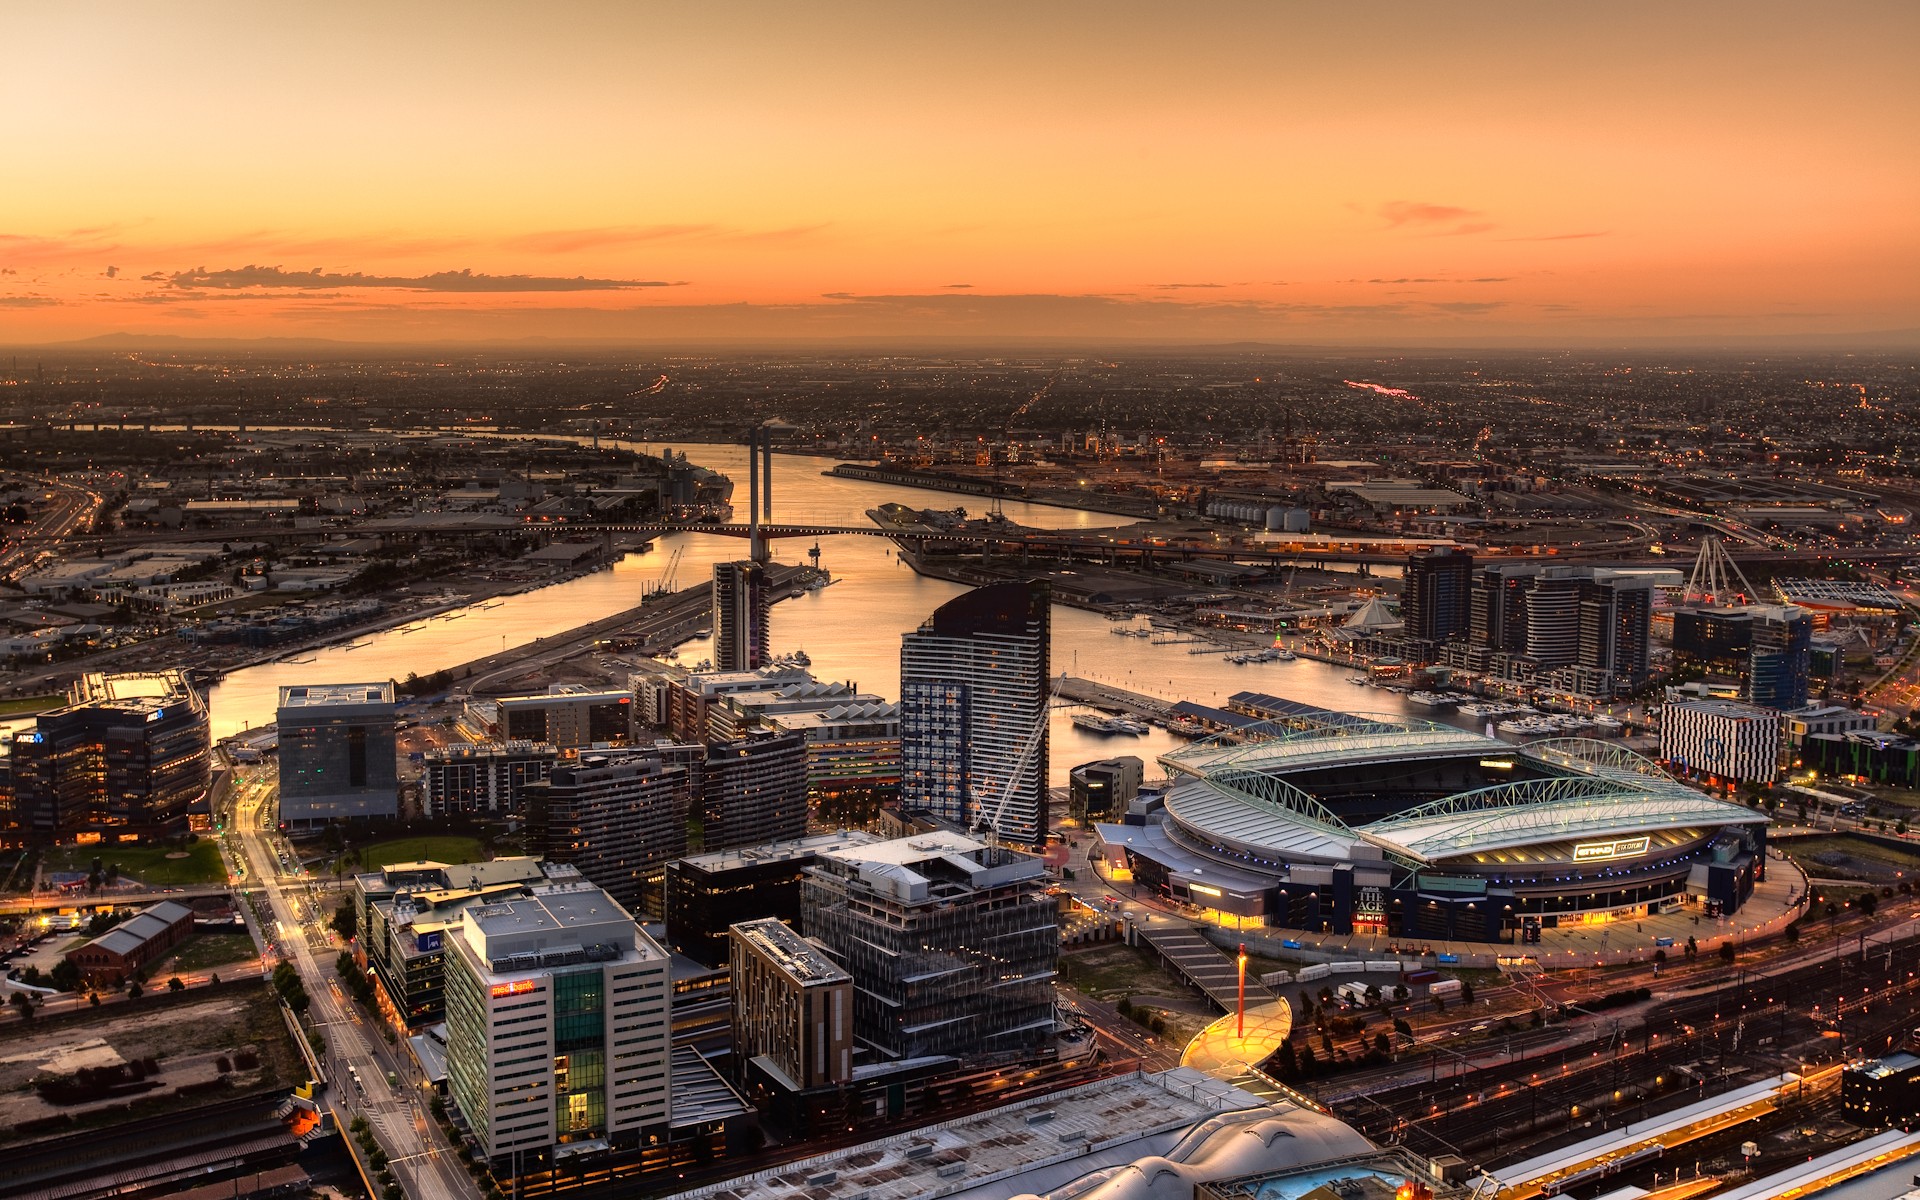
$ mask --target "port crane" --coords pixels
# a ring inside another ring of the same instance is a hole
[[[684,544],[675,547],[658,582],[646,590],[642,600],[663,597],[671,594],[675,589],[678,567],[685,547]]]

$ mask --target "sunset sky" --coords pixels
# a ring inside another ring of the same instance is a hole
[[[603,339],[639,343],[885,338],[1327,342],[1600,340],[1882,334],[1913,342],[1920,319],[1920,3],[1878,4],[654,4],[4,4],[0,21],[0,344],[50,343],[114,332],[395,342]]]

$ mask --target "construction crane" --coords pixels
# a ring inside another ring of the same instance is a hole
[[[652,599],[667,596],[673,592],[677,576],[677,569],[685,547],[681,545],[675,547],[663,572],[659,581],[645,592],[643,599]]]
[[[1006,785],[990,813],[983,805],[974,826],[975,832],[985,832],[988,847],[996,851],[1000,848],[1000,826],[1007,808],[1019,787],[1022,779],[1047,735],[1051,710],[1059,697],[1061,684],[1065,678],[1064,673],[1049,690],[1034,725],[1022,747],[1021,753],[1009,775]],[[1042,789],[1046,787],[1045,781],[1041,781]]]

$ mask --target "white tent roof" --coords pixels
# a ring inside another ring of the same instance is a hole
[[[1401,624],[1381,598],[1373,597],[1362,607],[1354,612],[1344,624],[1343,628],[1356,629],[1377,629]]]

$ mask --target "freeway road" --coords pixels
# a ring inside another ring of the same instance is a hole
[[[330,964],[315,956],[312,943],[319,939],[324,954],[333,954],[321,909],[314,904],[298,862],[272,828],[276,785],[262,772],[240,780],[235,790],[233,832],[238,838],[252,878],[269,903],[274,927],[267,931],[281,955],[296,966],[312,1000],[312,1016],[328,1041],[329,1097],[337,1118],[364,1115],[392,1162],[392,1168],[410,1200],[469,1200],[480,1193],[450,1150],[439,1144],[421,1109],[423,1101],[417,1089],[389,1086],[386,1077],[392,1060],[376,1050],[375,1043],[383,1040],[351,1007]]]
[[[105,502],[100,494],[52,476],[22,473],[2,477],[19,482],[46,487],[45,497],[54,504],[29,528],[0,539],[0,579],[11,581],[51,555],[62,541],[91,526]]]

